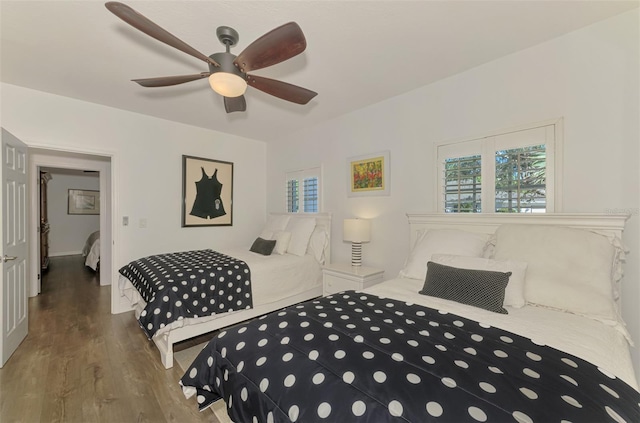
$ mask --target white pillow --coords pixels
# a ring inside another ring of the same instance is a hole
[[[307,249],[311,235],[316,225],[315,218],[307,217],[295,217],[290,219],[285,230],[291,233],[291,239],[288,246],[287,253],[302,256],[306,254]]]
[[[525,298],[527,302],[587,316],[609,322],[618,322],[615,304],[613,300],[612,277],[614,270],[615,248],[605,236],[581,229],[540,225],[502,225],[496,230],[494,259],[523,261],[528,263],[525,288]]]
[[[403,269],[399,272],[401,277],[425,280],[427,271],[427,263],[431,258],[433,254],[446,254],[475,257],[482,257],[485,246],[488,239],[488,235],[452,229],[435,229],[424,232],[411,251]]]
[[[277,254],[282,255],[286,253],[291,237],[291,233],[286,231],[278,231],[273,234],[273,237],[268,239],[276,240],[276,244],[272,253],[273,254]]]
[[[309,242],[308,250],[320,264],[324,264],[325,260],[324,249],[326,248],[328,241],[328,235],[325,229],[317,226],[312,233]]]
[[[512,272],[505,291],[504,305],[518,308],[523,307],[526,303],[524,295],[526,268],[527,270],[527,263],[523,262],[506,260],[496,260],[480,257],[471,257],[442,254],[433,254],[431,258],[432,262],[452,267],[466,269],[490,271],[503,272]]]
[[[279,231],[285,230],[286,227],[291,217],[287,215],[269,215],[267,222],[260,235],[261,238],[266,239],[273,239],[274,234]]]
[[[261,233],[259,235],[260,238],[267,240],[273,240],[274,238],[274,232],[269,230],[263,229]]]

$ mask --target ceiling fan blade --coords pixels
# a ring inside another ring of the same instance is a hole
[[[112,1],[104,4],[109,11],[127,23],[144,33],[160,41],[219,68],[219,64],[212,59],[190,46],[159,26],[127,5],[119,2]]]
[[[227,113],[238,112],[242,112],[246,111],[246,101],[244,96],[237,97],[224,97],[224,101],[225,109]]]
[[[234,62],[243,72],[247,72],[267,67],[282,62],[303,52],[306,47],[306,40],[302,31],[296,22],[289,22],[263,35],[248,46],[237,56]]]
[[[251,75],[247,75],[247,83],[251,86],[281,99],[303,105],[308,103],[317,93],[307,89],[277,80]]]
[[[208,72],[203,72],[199,74],[187,75],[176,76],[162,77],[158,77],[141,79],[137,79],[131,80],[144,87],[160,87],[176,85],[200,79],[208,77],[211,74]]]

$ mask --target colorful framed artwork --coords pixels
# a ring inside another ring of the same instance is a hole
[[[389,151],[385,151],[377,153],[348,158],[349,185],[347,193],[349,197],[362,196],[381,196],[390,194]]]
[[[68,215],[100,215],[100,191],[90,190],[68,189]]]
[[[232,226],[233,220],[233,163],[229,162],[183,155],[183,187],[182,210],[182,227],[215,226]]]

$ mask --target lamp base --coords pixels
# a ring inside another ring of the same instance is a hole
[[[355,267],[356,266],[361,266],[362,264],[362,243],[360,242],[352,242],[352,252],[351,265]]]

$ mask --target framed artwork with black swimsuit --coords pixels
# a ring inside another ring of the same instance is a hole
[[[233,221],[233,163],[229,162],[190,156],[183,155],[183,190],[182,213],[182,227],[213,226],[231,226]]]

